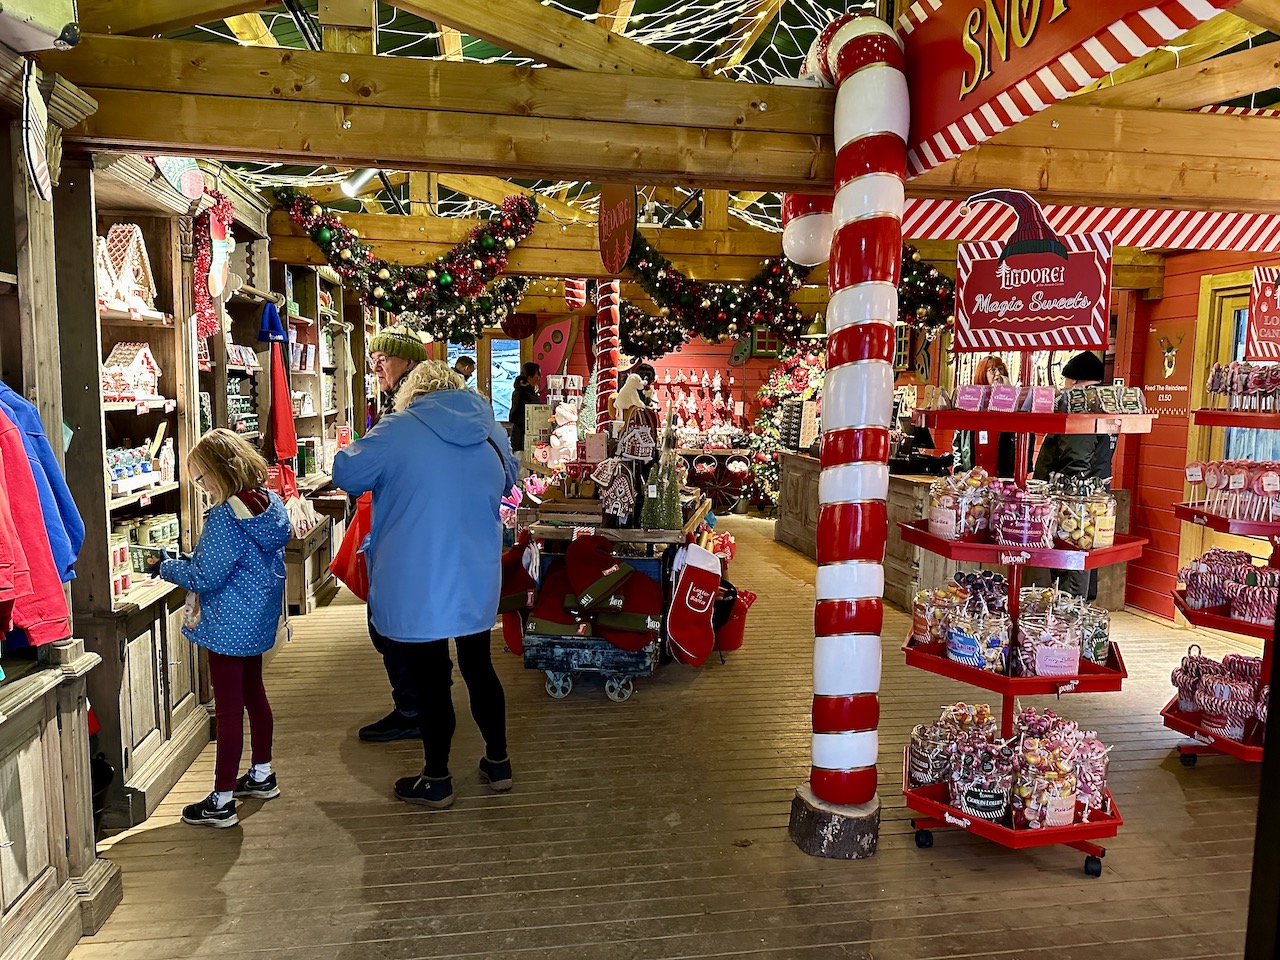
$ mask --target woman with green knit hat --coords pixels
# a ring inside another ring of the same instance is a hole
[[[360,729],[359,739],[370,742],[389,742],[420,737],[417,686],[412,670],[397,645],[377,631],[370,620],[369,627],[370,638],[376,650],[382,655],[392,690],[393,710],[383,718]],[[419,334],[402,326],[391,326],[380,331],[369,343],[369,353],[381,393],[377,419],[394,411],[395,397],[414,368],[427,359],[427,349]]]

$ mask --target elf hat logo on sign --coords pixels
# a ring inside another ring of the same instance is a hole
[[[962,352],[1053,349],[1106,349],[1110,303],[1111,238],[1103,233],[1057,236],[1036,200],[1023,191],[998,189],[976,194],[967,201],[965,209],[987,200],[1008,206],[1017,215],[1016,227],[1006,242],[961,243],[957,268],[955,349]]]

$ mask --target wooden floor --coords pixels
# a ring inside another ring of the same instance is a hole
[[[545,695],[541,676],[501,653],[517,787],[509,796],[492,796],[472,776],[481,747],[459,686],[460,722],[453,764],[458,803],[437,814],[394,801],[391,782],[420,768],[419,744],[360,744],[355,731],[389,707],[385,676],[367,638],[363,608],[344,594],[332,606],[296,622],[293,643],[270,665],[268,687],[276,715],[276,765],[284,797],[241,805],[242,829],[215,831],[183,826],[177,810],[210,790],[214,749],[209,747],[150,822],[109,842],[104,853],[124,869],[125,900],[99,934],[76,948],[74,960],[169,960],[175,958],[354,960],[469,957],[526,960],[742,957],[764,960],[817,957],[887,960],[975,957],[1050,960],[1104,945],[1110,960],[1159,960],[1241,956],[1259,771],[1227,758],[1202,758],[1195,770],[1181,768],[1157,713],[1170,694],[1169,673],[1194,635],[1123,614],[1116,621],[1131,677],[1123,693],[1069,697],[1054,705],[1114,744],[1111,785],[1126,821],[1096,881],[1082,874],[1083,855],[1061,847],[1014,853],[964,834],[939,833],[931,850],[917,850],[899,790],[901,749],[912,724],[936,717],[940,704],[975,696],[973,689],[905,667],[897,651],[908,620],[896,611],[887,618],[881,735],[883,823],[878,856],[854,864],[808,859],[786,837],[793,788],[807,774],[813,565],[799,554],[771,542],[771,522],[735,518],[725,523],[740,539],[733,579],[760,594],[742,651],[698,671],[668,666],[619,706],[588,680],[562,703]],[[1208,653],[1244,648],[1202,638]]]

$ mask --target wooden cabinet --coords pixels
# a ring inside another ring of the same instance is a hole
[[[782,453],[778,506],[778,518],[775,525],[775,540],[786,544],[812,558],[816,558],[816,530],[818,510],[818,487],[820,471],[820,461],[810,456],[801,454]]]

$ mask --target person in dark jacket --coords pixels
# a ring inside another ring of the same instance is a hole
[[[1045,481],[1052,475],[1095,478],[1104,481],[1109,487],[1112,477],[1112,462],[1116,438],[1108,435],[1047,435],[1036,461],[1034,477]],[[1103,361],[1093,352],[1081,352],[1070,359],[1062,369],[1063,388],[1072,389],[1098,385],[1104,379]],[[1091,571],[1053,571],[1051,577],[1064,592],[1091,600],[1097,597],[1097,570]],[[1046,578],[1041,576],[1040,581],[1045,582]]]
[[[413,671],[399,647],[376,630],[370,616],[369,632],[372,643],[382,657],[392,690],[393,710],[383,718],[359,729],[359,739],[368,742],[389,742],[420,737],[417,687]],[[427,359],[427,350],[420,337],[408,328],[393,326],[380,331],[370,342],[369,349],[380,392],[379,411],[373,423],[394,412],[395,396],[414,369]]]
[[[514,380],[510,410],[510,435],[511,447],[517,458],[521,456],[525,443],[525,405],[540,403],[540,394],[541,374],[540,365],[535,362],[525,362],[522,368],[522,373]]]

